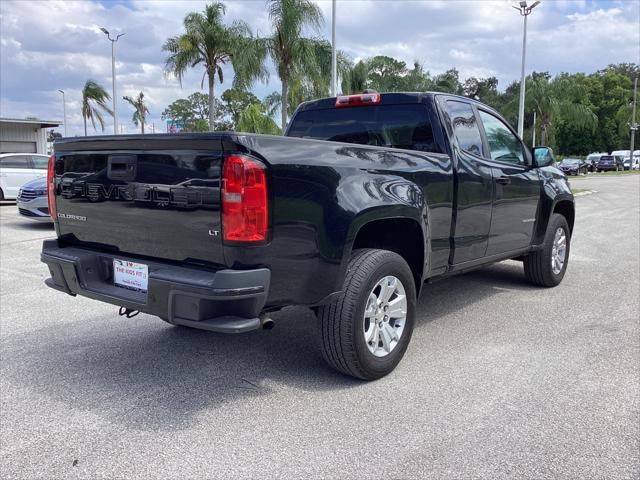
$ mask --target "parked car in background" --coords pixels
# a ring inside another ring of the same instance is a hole
[[[630,167],[631,163],[631,159],[628,155],[624,158],[623,165],[624,170],[629,170],[630,168],[633,170],[639,170],[640,168],[640,150],[636,150],[633,154],[633,162],[632,167]]]
[[[48,156],[39,154],[17,154],[10,153],[6,154],[0,154],[0,200],[16,199],[21,186],[28,182],[40,177],[45,177],[47,173]]]
[[[597,172],[606,171],[617,171],[623,169],[623,157],[616,155],[603,155],[599,160],[597,166]]]
[[[590,153],[586,158],[586,162],[590,172],[595,172],[597,168],[597,164],[599,160],[603,155],[607,155],[607,153]]]
[[[588,166],[585,160],[569,158],[564,158],[558,166],[561,171],[567,175],[574,175],[587,174],[588,170]]]
[[[23,216],[35,220],[49,222],[53,221],[49,215],[48,200],[46,177],[41,177],[27,183],[20,188],[16,202],[19,212]]]

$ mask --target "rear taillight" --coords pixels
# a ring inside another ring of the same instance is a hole
[[[381,99],[381,95],[377,93],[367,93],[363,94],[351,95],[338,96],[336,99],[336,107],[348,107],[361,106],[376,105],[380,104]]]
[[[47,189],[48,201],[49,213],[53,221],[57,221],[57,210],[55,192],[55,162],[56,158],[54,153],[49,158],[48,162],[47,179]]]
[[[258,161],[239,155],[230,155],[225,158],[222,175],[222,223],[224,240],[230,242],[262,242],[266,240],[268,227],[268,203],[266,170],[264,165]]]

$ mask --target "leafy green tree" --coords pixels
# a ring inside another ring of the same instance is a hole
[[[482,78],[471,77],[467,78],[462,86],[464,96],[476,99],[486,104],[495,108],[498,104],[499,93],[497,89],[498,83],[498,79],[495,77]]]
[[[274,121],[268,114],[265,106],[260,103],[251,103],[240,113],[236,127],[238,131],[250,133],[270,134],[275,135],[281,135],[282,131]]]
[[[123,99],[131,105],[135,109],[132,118],[133,123],[137,126],[139,125],[141,128],[141,133],[144,134],[144,128],[146,120],[146,116],[150,113],[144,101],[144,95],[141,91],[135,99],[129,96],[124,96]]]
[[[223,67],[229,63],[235,71],[235,82],[250,84],[255,78],[264,77],[264,67],[256,59],[257,46],[246,23],[238,21],[227,27],[222,21],[226,10],[223,3],[213,3],[205,6],[204,12],[192,12],[183,19],[185,33],[168,39],[161,49],[169,53],[165,65],[165,71],[181,80],[188,69],[202,64],[205,70],[201,83],[201,89],[207,76],[209,90],[209,127],[212,132],[215,128],[215,101],[214,90],[216,78],[223,83]]]
[[[252,93],[242,89],[232,88],[227,90],[221,95],[222,105],[222,110],[234,128],[238,123],[241,114],[248,106],[261,103],[259,99]]]
[[[107,106],[111,98],[104,88],[95,81],[90,79],[85,82],[82,92],[82,114],[84,125],[84,129],[85,137],[87,134],[87,120],[90,120],[95,131],[96,127],[95,122],[98,121],[102,131],[104,131],[104,125],[103,112],[113,116],[112,110]]]
[[[368,82],[368,88],[381,92],[394,92],[402,90],[402,82],[403,78],[408,72],[405,62],[386,56],[375,56],[367,61],[368,70],[367,74]]]
[[[528,79],[526,87],[526,110],[531,111],[536,111],[541,132],[540,139],[540,145],[545,145],[552,133],[551,129],[556,121],[566,121],[579,128],[586,128],[594,130],[598,122],[597,117],[587,105],[579,103],[576,99],[585,95],[585,90],[579,85],[562,76],[550,81],[544,75]]]
[[[344,94],[352,94],[361,92],[368,88],[368,65],[365,61],[361,60],[356,63],[348,65],[342,77],[341,87]]]
[[[58,139],[63,137],[61,133],[57,132],[56,132],[52,129],[47,131],[47,142],[52,143],[57,139]]]
[[[460,83],[459,78],[459,73],[457,69],[453,68],[441,74],[437,75],[434,79],[434,84],[433,89],[436,91],[449,93],[456,94],[463,94],[463,89]]]
[[[434,88],[433,80],[428,71],[425,71],[423,64],[417,61],[414,61],[413,69],[408,70],[407,74],[403,80],[402,91],[424,92],[433,90]]]
[[[323,23],[323,17],[319,7],[310,0],[267,0],[268,15],[273,31],[271,36],[260,40],[261,47],[260,54],[262,65],[267,55],[275,65],[278,76],[281,82],[281,102],[281,121],[282,129],[286,128],[289,110],[290,83],[295,80],[302,84],[306,79],[312,80],[328,76],[328,69],[324,68],[320,59],[322,55],[321,49],[326,50],[326,42],[304,36],[304,28],[318,32]]]

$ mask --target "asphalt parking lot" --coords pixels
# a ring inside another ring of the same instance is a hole
[[[42,239],[52,237],[52,228],[19,218],[14,204],[0,205],[1,254],[0,259],[0,477],[5,478],[233,478],[515,478],[640,478],[640,368],[639,291],[640,176],[584,178],[573,185],[598,191],[577,198],[577,217],[568,272],[562,285],[549,291],[527,285],[519,262],[508,262],[425,286],[419,304],[417,327],[405,359],[394,373],[378,382],[364,383],[339,375],[325,366],[315,336],[315,317],[305,309],[288,309],[275,315],[276,328],[233,337],[173,327],[145,314],[129,320],[117,316],[117,308],[45,288],[46,267],[38,261]]]

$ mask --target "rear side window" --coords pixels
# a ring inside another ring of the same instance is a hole
[[[455,136],[461,149],[478,156],[482,156],[482,141],[478,125],[471,105],[463,102],[447,100],[447,110]]]
[[[291,137],[309,138],[366,145],[382,146],[432,152],[439,152],[435,141],[427,107],[423,104],[402,104],[400,105],[384,105],[301,111],[297,113],[293,119],[287,135]]]
[[[0,168],[9,168],[30,169],[30,157],[25,155],[15,155],[7,157],[0,158]]]
[[[46,170],[48,167],[48,157],[39,155],[32,155],[31,159],[33,163],[33,168]]]

